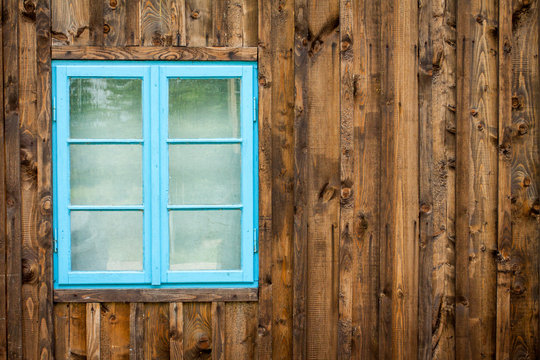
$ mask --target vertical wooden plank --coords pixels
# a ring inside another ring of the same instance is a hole
[[[497,48],[497,1],[479,0],[468,2],[458,2],[458,66],[457,143],[460,144],[457,153],[456,169],[457,173],[456,268],[456,348],[456,357],[461,358],[468,357],[477,358],[494,356],[495,350],[496,278],[496,267],[493,253],[497,248],[497,143],[492,139],[497,138],[498,119],[497,94],[498,77]]]
[[[382,153],[381,224],[384,241],[381,245],[381,276],[379,351],[382,358],[417,358],[418,328],[418,220],[419,208],[418,189],[419,185],[418,170],[419,155],[418,150],[418,86],[417,82],[418,20],[417,1],[399,1],[384,4],[382,28],[382,45],[385,49],[382,61],[384,65],[383,90],[385,104],[382,131]]]
[[[96,46],[103,46],[104,44],[104,6],[104,1],[93,1],[90,7],[89,12],[89,44]]]
[[[140,41],[141,35],[140,31],[141,13],[140,8],[141,4],[139,0],[126,0],[126,19],[124,25],[125,40],[125,44],[129,46],[136,46],[140,45]]]
[[[141,16],[141,42],[143,46],[177,46],[182,45],[181,38],[185,37],[184,30],[179,27],[181,21],[184,21],[185,15],[185,4],[184,0],[153,0],[143,2]]]
[[[186,46],[208,46],[211,44],[213,29],[212,0],[185,0],[186,9],[185,13],[186,23]]]
[[[212,359],[217,360],[222,360],[226,359],[225,354],[225,336],[229,337],[231,335],[226,326],[225,311],[225,302],[212,302],[212,315],[211,313],[212,320]],[[254,338],[250,340],[255,343],[256,339]]]
[[[86,358],[87,354],[86,337],[86,304],[82,303],[73,303],[68,305],[70,310],[69,319],[69,359],[78,358]]]
[[[295,279],[305,282],[305,308],[306,324],[305,345],[299,344],[299,350],[305,346],[305,358],[336,358],[337,340],[338,258],[339,242],[339,133],[339,1],[317,2],[300,1],[295,3],[296,53],[295,64],[297,120],[294,128],[298,132],[296,147],[297,155],[296,159],[299,183],[295,189],[299,194],[296,210],[300,214],[295,221],[299,226],[295,234],[295,253],[303,251],[306,272],[302,272],[302,266],[297,273],[295,257]]]
[[[97,359],[101,359],[100,350],[101,307],[100,303],[87,303],[86,306],[86,335],[87,355],[87,359],[92,360]]]
[[[53,337],[53,270],[52,253],[53,249],[52,220],[52,143],[51,128],[52,124],[51,105],[51,54],[50,50],[51,40],[51,11],[50,0],[37,0],[36,7],[37,75],[37,124],[37,169],[38,173],[37,182],[37,191],[39,202],[38,214],[34,224],[38,240],[38,258],[39,330],[38,342],[40,359],[54,358],[52,341]]]
[[[58,45],[91,45],[90,24],[90,5],[95,1],[85,0],[68,0],[62,1],[54,0],[51,2],[52,16],[51,30],[52,34],[53,44]],[[92,37],[94,40],[98,31],[96,27],[96,23],[92,22]]]
[[[104,4],[99,6],[103,7],[104,44],[107,46],[119,46],[126,45],[126,36],[125,25],[127,20],[126,15],[127,0],[103,0]],[[94,6],[92,3],[91,8]]]
[[[378,359],[379,261],[380,226],[379,214],[381,161],[381,126],[382,120],[381,103],[381,52],[380,33],[381,1],[359,1],[353,3],[353,30],[349,50],[342,47],[342,51],[352,52],[353,60],[353,76],[352,83],[353,103],[350,104],[353,118],[353,151],[353,177],[351,187],[354,210],[352,228],[348,230],[352,236],[351,253],[354,262],[352,303],[353,301],[351,348],[353,358],[362,359]]]
[[[69,312],[69,304],[65,303],[59,303],[54,306],[54,355],[55,359],[61,360],[65,360],[69,359],[69,340],[70,338],[69,334],[70,326],[69,328],[70,321]]]
[[[213,1],[212,4],[212,9],[211,11],[213,15],[212,19],[213,23],[212,36],[212,46],[227,46],[227,36],[228,28],[227,17],[228,1]]]
[[[160,303],[148,303],[144,305],[145,309],[144,324],[144,357],[153,359],[164,358],[169,358],[170,353],[169,334],[169,305]]]
[[[211,359],[212,346],[212,330],[211,307],[211,303],[184,303],[183,308],[184,330],[183,328],[184,360],[199,359]]]
[[[129,356],[130,360],[140,360],[144,359],[144,332],[145,328],[144,323],[145,323],[144,318],[145,313],[144,308],[144,304],[140,303],[130,303],[129,331],[130,337],[130,351]]]
[[[340,199],[339,233],[339,277],[338,322],[337,354],[339,359],[350,359],[352,352],[352,323],[353,301],[353,288],[356,265],[356,258],[353,253],[353,226],[355,206],[354,199],[356,195],[353,191],[355,178],[354,173],[355,169],[354,156],[355,151],[354,120],[355,109],[354,104],[354,51],[352,47],[355,39],[354,28],[354,3],[349,0],[340,0],[340,7],[340,74],[341,78],[340,91]]]
[[[3,171],[0,177],[0,359],[4,360],[7,359],[7,311],[6,307],[7,299],[7,278],[6,257],[7,245],[5,233],[6,225],[6,200],[5,173],[6,169],[5,154],[4,110],[4,106],[3,91],[1,92],[2,100],[0,103],[0,114],[2,121],[0,121],[0,167]],[[3,27],[0,27],[0,58],[3,58]],[[0,71],[0,82],[4,87],[4,79],[3,62],[2,65],[2,71]],[[3,11],[3,2],[0,2],[0,11]]]
[[[18,39],[19,30],[18,13],[18,2],[13,0],[4,0],[3,5],[2,19],[3,45],[3,67],[4,71],[3,82],[4,110],[4,149],[5,153],[6,221],[5,229],[6,249],[6,256],[7,296],[6,300],[7,312],[7,347],[9,359],[21,359],[23,355],[23,332],[21,300],[21,287],[22,283],[21,268],[21,214],[20,157],[19,118],[19,82]]]
[[[257,310],[255,303],[230,302],[225,304],[223,308],[224,312],[222,315],[225,324],[224,328],[226,336],[224,338],[225,345],[223,359],[254,359],[256,354],[255,341],[257,328],[255,315]]]
[[[23,358],[28,359],[38,359],[38,311],[39,307],[38,294],[38,243],[36,222],[39,216],[39,201],[37,191],[37,164],[38,160],[37,147],[37,94],[36,17],[34,2],[19,2],[17,11],[19,15],[19,35],[18,39],[19,79],[20,159],[21,215],[22,267],[22,294]]]
[[[244,47],[252,47],[257,46],[258,40],[257,32],[258,26],[258,17],[257,13],[258,9],[258,0],[242,0],[242,39]]]
[[[183,359],[183,304],[174,302],[169,304],[169,310],[170,332],[170,358],[174,360],[179,360]]]
[[[101,343],[100,351],[102,359],[108,359],[115,360],[128,358],[130,351],[130,305],[123,303],[103,303],[101,306],[101,331],[100,335]]]
[[[539,60],[540,42],[540,5],[538,1],[514,1],[515,8],[512,17],[513,42],[511,46],[512,70],[512,126],[514,130],[511,145],[511,157],[512,245],[510,255],[511,270],[510,321],[511,327],[510,350],[511,358],[540,358],[540,336],[539,321],[540,301],[539,297],[540,257],[540,127],[540,65]],[[500,142],[503,146],[499,151],[507,151],[504,137]],[[507,45],[503,50],[509,51]]]
[[[273,287],[272,283],[273,267],[273,235],[272,214],[273,194],[272,196],[274,167],[272,162],[273,154],[273,129],[272,125],[274,104],[272,100],[273,88],[273,65],[274,53],[273,49],[274,43],[271,38],[272,18],[272,2],[258,1],[258,8],[258,47],[258,71],[259,109],[258,120],[259,142],[259,263],[258,339],[258,358],[263,359],[272,359],[272,351]]]
[[[511,98],[512,86],[511,82],[512,68],[512,4],[508,2],[499,2],[499,15],[498,19],[499,27],[498,48],[499,60],[498,77],[499,88],[498,111],[498,198],[497,245],[498,249],[497,268],[497,281],[496,330],[496,359],[510,359],[511,319],[510,299],[511,283],[511,268],[510,258],[512,245],[511,200],[512,191],[511,186],[512,136],[512,102]]]
[[[419,48],[418,88],[419,143],[419,201],[420,205],[419,226],[419,259],[418,270],[419,274],[418,321],[418,359],[432,359],[432,328],[433,306],[432,285],[433,251],[433,189],[434,166],[433,159],[433,123],[432,114],[433,94],[432,89],[433,67],[433,46],[430,21],[432,16],[433,7],[437,5],[427,1],[420,4],[418,11],[418,44]]]
[[[433,359],[455,359],[454,307],[455,291],[455,217],[454,213],[455,203],[455,139],[456,75],[455,71],[456,61],[456,4],[454,0],[431,1],[431,13],[429,33],[431,38],[432,54],[431,107],[430,111],[431,123],[431,182],[432,200],[431,209],[425,208],[432,216],[432,235],[430,240],[433,244],[433,256],[431,265],[432,283],[432,294],[430,327],[431,343],[429,348]],[[424,164],[420,164],[420,172],[423,172]],[[429,357],[429,352],[425,351],[424,356]],[[423,20],[419,19],[419,24],[423,24]],[[425,263],[421,266],[427,267]]]

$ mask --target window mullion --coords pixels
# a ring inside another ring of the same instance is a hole
[[[150,113],[151,143],[151,214],[152,220],[151,243],[151,281],[152,285],[160,285],[162,281],[160,268],[161,262],[161,255],[160,246],[161,248],[160,217],[161,212],[160,205],[160,138],[159,134],[160,130],[160,122],[159,109],[160,105],[159,92],[159,70],[158,66],[154,65],[150,69],[150,92],[148,102]]]

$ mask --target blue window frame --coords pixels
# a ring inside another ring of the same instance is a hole
[[[257,115],[257,65],[249,62],[93,61],[53,61],[53,145],[54,235],[55,242],[54,263],[55,288],[248,287],[256,287],[258,278],[257,229],[258,216]]]

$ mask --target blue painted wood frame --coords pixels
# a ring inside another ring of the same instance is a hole
[[[256,287],[258,280],[257,236],[258,232],[258,134],[257,125],[257,67],[255,63],[239,62],[218,63],[214,62],[102,61],[53,61],[53,146],[54,236],[58,243],[58,251],[55,255],[54,265],[55,288],[74,288],[209,287]],[[143,144],[143,204],[138,206],[77,206],[69,204],[69,144]],[[69,139],[69,77],[143,78],[143,139]],[[168,144],[220,144],[237,143],[241,145],[242,203],[227,205],[196,205],[178,206],[168,205]],[[168,139],[168,81],[169,77],[196,78],[239,78],[241,82],[241,139]],[[144,211],[143,239],[143,271],[71,271],[70,212],[79,210],[96,211]],[[212,209],[233,210],[241,209],[242,253],[240,270],[169,271],[169,226],[168,215],[170,211],[203,211]]]

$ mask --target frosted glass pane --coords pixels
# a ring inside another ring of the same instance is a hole
[[[241,210],[223,210],[221,211],[173,211],[169,212],[170,226],[170,270],[232,270],[241,268]]]
[[[142,203],[142,145],[70,145],[70,154],[71,172],[70,176],[71,190],[71,204],[78,205],[134,205]]]
[[[169,79],[169,138],[224,138],[240,136],[240,79]]]
[[[70,78],[70,138],[86,138],[90,139],[99,138],[103,139],[126,138],[142,138],[142,79],[85,78]]]
[[[71,211],[71,266],[74,271],[134,270],[143,270],[143,213],[138,211]]]
[[[175,205],[195,204],[202,205],[227,204],[237,204],[241,202],[241,153],[239,144],[229,144],[225,145],[170,145],[169,150],[169,203]]]

